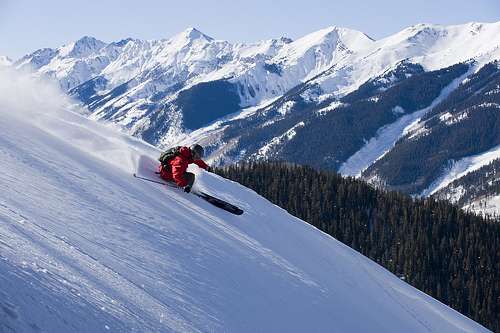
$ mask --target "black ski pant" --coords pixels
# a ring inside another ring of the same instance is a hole
[[[193,173],[189,172],[185,172],[184,175],[184,177],[188,183],[188,186],[192,187],[194,183],[195,179],[195,175]]]

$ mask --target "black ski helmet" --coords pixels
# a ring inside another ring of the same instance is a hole
[[[204,156],[204,150],[202,146],[198,144],[195,144],[190,147],[193,157],[193,159],[202,159]]]

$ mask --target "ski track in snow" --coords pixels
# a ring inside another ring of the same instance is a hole
[[[330,331],[343,332],[489,332],[485,328],[408,285],[378,265],[334,239],[292,216],[245,187],[196,168],[190,169],[197,174],[196,187],[242,207],[246,212],[240,216],[229,214],[190,194],[139,180],[131,176],[139,155],[155,156],[158,152],[150,146],[64,109],[64,105],[42,104],[33,96],[42,94],[42,102],[59,96],[45,93],[36,85],[26,86],[26,80],[2,79],[0,74],[0,127],[0,331],[13,332],[318,332]]]

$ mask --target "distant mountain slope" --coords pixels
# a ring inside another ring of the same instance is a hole
[[[485,165],[475,170],[470,171],[459,177],[434,193],[433,196],[439,198],[455,202],[461,206],[465,206],[467,210],[492,215],[500,216],[500,149],[496,148],[495,152],[498,157]]]
[[[391,188],[417,194],[431,192],[435,181],[453,167],[454,162],[466,157],[488,151],[500,144],[500,92],[498,88],[500,84],[500,70],[497,63],[492,63],[487,65],[470,77],[444,100],[434,108],[409,130],[407,134],[385,155],[366,170],[363,175],[367,178],[373,179]]]
[[[216,194],[245,208],[245,215],[235,216],[224,212],[189,194],[138,180],[131,176],[135,162],[141,154],[153,156],[159,153],[153,147],[68,111],[66,105],[59,102],[64,99],[48,88],[25,79],[0,73],[0,129],[0,148],[2,152],[0,182],[0,330],[19,332],[33,331],[60,332],[150,332],[154,331],[187,332],[225,331],[238,332],[272,331],[277,332],[334,331],[343,332],[489,332],[485,328],[410,286],[375,263],[240,185],[194,168],[197,178],[196,188]]]
[[[396,80],[380,91],[378,84],[373,84],[373,90],[361,96],[353,97],[349,95],[340,99],[328,99],[319,104],[309,105],[301,98],[300,93],[288,94],[283,105],[289,105],[289,116],[282,116],[282,99],[278,101],[261,113],[238,121],[240,123],[223,130],[227,136],[222,138],[228,141],[234,137],[238,137],[238,146],[233,150],[239,155],[241,150],[245,152],[243,156],[252,159],[280,159],[298,163],[308,164],[318,168],[336,169],[365,144],[367,138],[373,137],[381,127],[392,123],[401,117],[429,106],[445,87],[468,70],[468,65],[458,65],[447,69],[430,72],[414,71],[413,67],[399,66],[390,75],[408,70],[407,75],[412,77],[397,84]],[[372,82],[379,82],[384,79],[384,75]],[[279,137],[275,133],[285,133]]]

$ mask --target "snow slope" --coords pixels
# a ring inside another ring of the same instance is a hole
[[[496,146],[488,151],[474,156],[469,156],[457,161],[453,161],[453,163],[448,170],[447,170],[426,189],[419,196],[429,196],[444,188],[456,180],[486,165],[496,159],[500,158],[500,146]]]
[[[138,180],[130,176],[139,155],[157,156],[153,147],[66,110],[64,100],[55,89],[5,72],[0,74],[0,152],[0,331],[27,332],[253,332],[488,332],[485,328],[411,287],[378,265],[332,238],[289,214],[246,188],[195,168],[197,187],[240,205],[247,212],[241,216],[230,215],[189,194]]]
[[[329,70],[311,81],[310,84],[318,84],[322,89],[326,93],[342,96],[354,90],[369,79],[379,75],[403,60],[422,65],[425,70],[429,71],[443,68],[472,59],[477,60],[478,68],[487,63],[500,58],[500,22],[490,23],[480,23],[472,22],[466,24],[445,26],[433,24],[417,24],[385,38],[375,41],[347,57],[340,60]]]
[[[462,208],[465,210],[472,211],[479,215],[500,216],[500,195],[496,195],[491,197],[478,199],[467,205]]]

